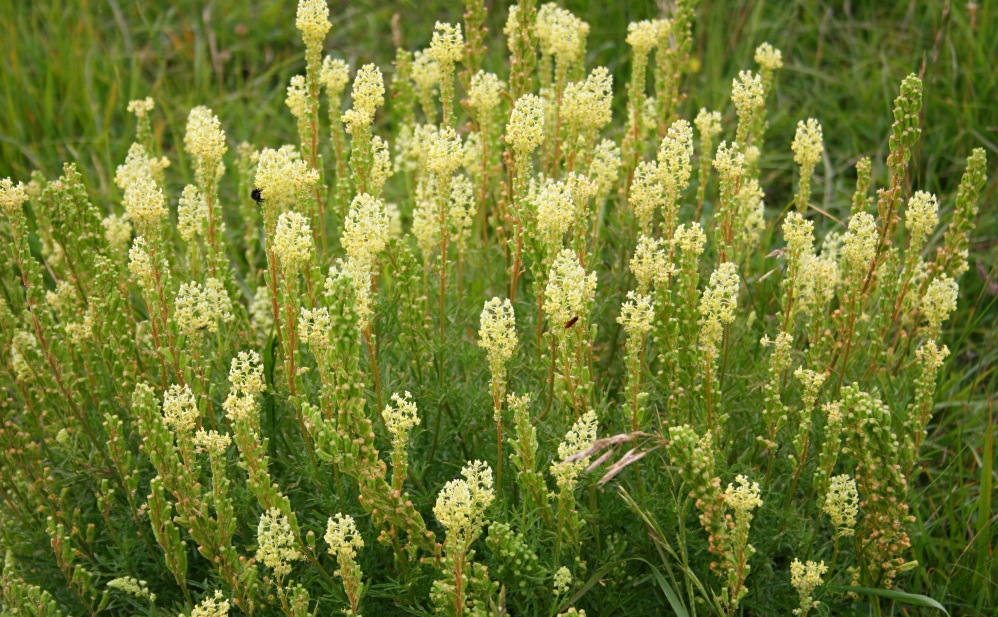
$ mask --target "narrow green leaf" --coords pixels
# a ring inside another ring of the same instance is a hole
[[[894,590],[873,588],[857,587],[845,587],[833,586],[829,589],[839,592],[853,593],[883,597],[892,600],[912,605],[933,608],[940,610],[945,614],[949,615],[948,611],[937,601],[927,596]]]

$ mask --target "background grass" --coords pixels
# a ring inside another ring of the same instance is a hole
[[[926,0],[867,2],[703,0],[695,30],[698,67],[686,85],[685,115],[691,118],[700,106],[727,109],[731,77],[751,63],[755,45],[767,40],[783,51],[785,63],[769,108],[770,125],[763,164],[767,203],[776,213],[792,198],[790,143],[797,120],[813,115],[823,124],[828,156],[815,185],[815,200],[836,217],[847,210],[855,159],[872,156],[878,178],[883,180],[891,104],[900,80],[911,71],[924,76],[923,138],[913,160],[914,186],[943,195],[943,219],[948,216],[965,156],[978,145],[989,150],[989,179],[971,249],[971,270],[962,278],[960,310],[950,322],[947,342],[956,352],[954,367],[942,385],[942,404],[925,451],[926,469],[912,499],[918,520],[913,554],[923,566],[909,588],[944,601],[958,613],[984,609],[995,600],[994,487],[993,443],[998,279],[998,210],[994,207],[998,145],[998,1],[982,0],[975,3]],[[186,116],[192,106],[205,103],[218,114],[231,140],[272,146],[297,141],[293,122],[283,103],[287,80],[305,67],[293,18],[295,2],[156,0],[0,0],[0,176],[26,179],[34,168],[53,178],[66,160],[76,162],[90,183],[91,197],[108,208],[120,208],[112,174],[132,142],[132,123],[124,110],[128,100],[151,95],[158,103],[153,126],[166,155],[174,161],[168,193],[177,195],[188,171],[180,145]],[[402,2],[331,2],[333,23],[326,50],[356,65],[375,61],[389,73],[396,39],[412,49],[427,44],[434,20],[458,21],[463,10],[459,2],[413,0]],[[566,6],[592,25],[589,65],[606,64],[614,74],[619,109],[629,68],[624,36],[628,22],[659,15],[658,2],[567,2]],[[490,3],[490,31],[501,32],[507,2]],[[487,67],[498,69],[505,50],[501,40],[491,40]]]

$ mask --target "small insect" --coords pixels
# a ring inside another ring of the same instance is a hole
[[[261,188],[254,188],[251,193],[251,198],[260,205],[264,200]]]
[[[579,316],[575,316],[566,322],[564,328],[568,329],[572,327],[576,324],[579,319]]]

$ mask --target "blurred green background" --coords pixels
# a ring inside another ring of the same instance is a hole
[[[946,342],[956,351],[955,370],[940,388],[949,394],[936,421],[931,482],[951,482],[952,490],[922,491],[930,516],[919,525],[932,540],[917,543],[916,557],[923,565],[913,587],[953,601],[985,583],[967,558],[968,511],[993,501],[980,494],[981,469],[995,469],[980,457],[994,407],[998,281],[998,208],[993,207],[998,183],[998,0],[796,1],[702,0],[694,26],[696,66],[683,88],[689,97],[680,112],[691,119],[701,105],[724,110],[727,126],[731,127],[730,84],[739,69],[751,67],[754,48],[764,40],[783,50],[785,64],[768,105],[769,127],[762,167],[772,221],[791,197],[794,174],[789,146],[798,119],[815,117],[823,124],[827,155],[814,184],[814,200],[836,217],[847,210],[854,179],[853,165],[861,155],[874,158],[876,180],[883,184],[892,102],[901,79],[913,71],[924,78],[923,138],[912,161],[913,187],[940,193],[943,220],[947,220],[966,155],[977,146],[988,150],[989,178],[971,248],[971,269],[961,281],[961,307],[950,323]],[[216,111],[233,144],[246,139],[258,146],[297,142],[295,127],[283,101],[289,77],[304,70],[303,48],[294,25],[295,1],[201,0],[0,0],[0,176],[26,180],[35,168],[52,178],[60,174],[62,161],[77,162],[88,181],[92,197],[106,208],[120,208],[112,177],[133,139],[133,119],[125,112],[128,100],[152,95],[155,100],[154,131],[171,162],[168,190],[175,197],[190,174],[181,145],[188,110],[202,103]],[[460,1],[332,1],[327,53],[347,59],[352,66],[376,61],[390,78],[395,39],[412,50],[427,45],[435,20],[459,22],[464,9]],[[565,2],[566,6],[591,24],[589,66],[606,65],[615,75],[617,112],[623,111],[630,56],[624,38],[628,22],[662,15],[665,1],[637,0],[629,2]],[[501,33],[509,2],[488,2],[490,32]],[[502,73],[505,45],[491,36],[486,68]],[[979,515],[996,521],[988,504]],[[985,540],[980,558],[994,552]]]

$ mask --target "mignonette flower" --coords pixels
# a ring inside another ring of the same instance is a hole
[[[935,338],[940,329],[943,322],[947,320],[952,312],[956,309],[959,287],[955,280],[945,274],[932,280],[920,302],[920,310],[925,320],[931,336]]]
[[[858,512],[858,505],[859,499],[856,481],[847,474],[831,477],[829,488],[824,500],[823,510],[830,518],[836,529],[836,536],[841,537],[853,536]]]
[[[130,101],[127,106],[127,112],[135,115],[139,119],[145,118],[154,109],[155,105],[154,101],[151,97],[147,97],[144,99],[139,99]]]
[[[460,547],[468,547],[478,534],[484,522],[484,513],[495,497],[492,469],[485,463],[477,460],[466,465],[461,472],[462,478],[452,480],[445,484],[438,495],[433,511],[436,518],[446,530],[448,541],[457,542]]]
[[[794,161],[803,168],[812,169],[816,163],[820,161],[824,151],[822,129],[821,125],[813,118],[809,118],[805,121],[799,121],[791,148],[795,155]]]
[[[401,444],[403,448],[407,442],[410,431],[421,423],[416,404],[412,399],[409,392],[405,391],[403,395],[396,393],[391,396],[392,403],[386,406],[382,413],[386,428],[392,436],[393,444],[397,446]]]
[[[154,269],[152,264],[152,260],[147,250],[147,245],[144,236],[136,236],[129,251],[129,262],[128,266],[129,270],[136,278],[139,285],[145,289],[151,288],[154,283]]]
[[[215,591],[214,595],[206,598],[199,603],[191,612],[190,617],[227,617],[230,607],[229,601],[224,599],[221,591]]]
[[[733,509],[737,513],[739,517],[745,516],[750,514],[752,510],[763,505],[763,502],[760,496],[760,490],[758,482],[750,482],[743,474],[736,477],[737,486],[733,483],[729,484],[724,493],[726,504]]]
[[[594,410],[589,410],[576,421],[568,432],[558,448],[558,461],[551,464],[550,471],[560,490],[570,492],[574,490],[579,476],[588,465],[589,459],[585,457],[574,461],[565,460],[584,451],[592,445],[596,438],[598,420]]]
[[[299,0],[296,18],[296,28],[301,32],[306,48],[318,55],[321,51],[325,38],[332,26],[329,20],[329,12],[327,0]]]
[[[842,237],[841,257],[844,266],[851,271],[866,269],[876,254],[878,235],[876,223],[872,215],[866,212],[858,212],[851,217],[848,226],[848,230]]]
[[[195,169],[202,181],[214,180],[215,176],[208,174],[215,174],[228,148],[225,133],[221,128],[220,122],[210,109],[204,106],[197,106],[191,110],[189,115],[184,139],[185,151],[192,156],[195,162]]]
[[[705,108],[701,108],[696,117],[694,123],[702,139],[711,142],[722,131],[721,122],[721,114],[717,111],[710,111]],[[701,153],[702,156],[709,156],[713,153]]]
[[[308,164],[302,160],[293,146],[288,145],[276,150],[267,148],[261,151],[255,177],[255,184],[260,190],[264,198],[264,210],[272,209],[275,214],[295,204],[298,199],[314,186],[319,179],[318,171],[309,168]]]
[[[276,508],[272,508],[262,514],[259,520],[257,531],[257,540],[258,548],[255,555],[256,559],[272,570],[279,580],[291,572],[291,562],[303,559],[302,555],[296,547],[296,541],[294,532],[286,515]]]
[[[612,140],[604,139],[595,148],[588,175],[592,181],[597,202],[600,202],[609,195],[619,176],[621,164],[621,150]]]
[[[351,94],[353,105],[352,109],[345,113],[342,118],[348,132],[352,135],[357,135],[359,131],[366,130],[372,124],[377,108],[384,104],[384,86],[382,74],[379,68],[373,64],[367,64],[360,69],[355,78]]]
[[[486,350],[493,379],[505,383],[506,365],[513,355],[517,345],[517,336],[515,328],[515,317],[513,307],[509,299],[500,300],[497,296],[485,303],[480,317],[479,346]]]
[[[125,211],[130,219],[139,225],[140,229],[149,229],[168,216],[168,212],[165,205],[165,198],[161,189],[150,175],[136,178],[125,190],[124,203]]]
[[[313,355],[317,356],[328,351],[331,346],[330,333],[333,327],[327,307],[319,307],[312,309],[304,307],[299,312],[298,329],[300,340],[309,347]]]
[[[194,434],[193,443],[199,451],[206,451],[215,456],[221,456],[231,444],[232,440],[229,435],[216,432],[218,431],[200,429]]]
[[[150,602],[155,602],[157,596],[149,590],[147,582],[133,577],[121,577],[112,580],[107,583],[108,589],[115,589],[131,595],[137,598],[144,599]]]
[[[620,313],[616,322],[621,325],[630,339],[640,340],[651,331],[654,321],[654,313],[652,300],[649,296],[640,294],[630,290],[627,295],[627,300],[622,304]]]
[[[628,197],[629,204],[633,210],[642,233],[647,235],[651,233],[656,214],[661,206],[666,202],[666,189],[662,182],[662,174],[660,174],[658,165],[652,161],[641,161],[636,168]]]
[[[754,59],[757,64],[764,69],[771,71],[775,71],[783,66],[782,55],[781,51],[775,48],[767,42],[764,42],[755,49]]]
[[[425,159],[427,170],[432,173],[448,177],[460,166],[463,155],[463,150],[461,138],[452,127],[441,127],[433,136],[426,145]]]
[[[558,62],[565,66],[569,63],[580,59],[584,50],[585,40],[589,30],[589,25],[579,19],[567,10],[560,7],[552,1],[540,7],[537,13],[536,31],[542,53],[556,58]]]
[[[557,597],[568,592],[571,586],[573,579],[571,572],[566,566],[563,566],[554,572],[552,583],[553,592]]]
[[[329,517],[327,521],[326,533],[324,535],[324,539],[328,546],[328,553],[340,560],[351,560],[356,558],[358,550],[364,547],[365,543],[356,526],[353,516],[338,513],[333,517]]]
[[[179,200],[177,212],[178,218],[177,228],[182,239],[186,242],[190,243],[194,241],[196,237],[202,235],[207,226],[208,213],[207,204],[195,185],[186,185]]]
[[[301,266],[308,262],[312,255],[313,243],[311,229],[305,216],[293,211],[289,211],[281,214],[278,220],[273,248],[285,272],[297,272]]]
[[[9,218],[13,218],[20,213],[23,205],[29,199],[23,183],[19,182],[15,185],[10,178],[5,178],[0,181],[0,207]]]
[[[323,61],[319,76],[319,82],[325,90],[330,100],[337,101],[337,109],[344,89],[349,82],[349,69],[347,65],[343,60],[326,56]]]
[[[163,414],[165,423],[179,436],[185,436],[194,431],[200,414],[198,410],[194,395],[188,385],[181,386],[173,384],[164,392],[163,401]]]
[[[648,294],[654,285],[667,280],[672,270],[667,254],[668,241],[664,239],[658,239],[642,234],[638,238],[634,254],[629,263],[629,268],[637,282],[637,292],[641,294]]]
[[[544,140],[544,116],[540,98],[533,94],[525,94],[515,102],[506,130],[505,140],[512,148],[518,159],[529,156]]]
[[[823,561],[819,562],[808,561],[804,564],[795,558],[791,565],[791,583],[799,594],[800,606],[792,612],[796,615],[805,617],[810,610],[818,606],[819,602],[813,600],[812,595],[815,589],[823,583],[822,577],[827,571],[827,567]]]
[[[559,331],[563,331],[563,325],[574,317],[583,319],[587,318],[595,295],[597,281],[596,272],[587,274],[579,262],[576,253],[569,249],[563,249],[557,256],[550,271],[546,288],[543,308],[555,326]]]
[[[659,26],[656,22],[648,20],[628,23],[628,33],[626,39],[627,44],[633,48],[636,55],[647,55],[657,45],[659,36]]]
[[[909,235],[909,251],[920,252],[926,241],[939,222],[938,209],[938,201],[935,195],[922,191],[916,191],[908,202],[905,214],[905,227]]]
[[[499,106],[500,102],[501,83],[495,74],[479,70],[472,78],[468,94],[469,106],[477,112],[479,121],[482,117],[486,117]]]
[[[293,75],[289,83],[285,103],[294,117],[300,122],[307,118],[308,111],[307,106],[307,98],[308,94],[305,75]]]
[[[606,67],[597,67],[589,75],[585,81],[569,83],[565,88],[562,96],[561,109],[561,114],[563,121],[582,130],[598,130],[610,122],[611,118],[612,92],[612,77]]]
[[[760,76],[750,71],[740,71],[737,78],[733,79],[731,99],[736,108],[739,122],[743,124],[749,122],[756,109],[763,106],[765,93]]]
[[[734,312],[737,306],[737,298],[740,285],[740,280],[737,273],[737,266],[732,262],[724,262],[711,274],[710,281],[701,298],[700,309],[702,314],[718,320],[722,323],[727,324],[733,323],[735,318]]]
[[[362,193],[356,196],[351,203],[344,225],[341,243],[349,259],[365,269],[372,269],[378,255],[386,248],[389,238],[389,227],[390,223],[384,203],[370,195]]]
[[[564,236],[576,218],[574,197],[570,188],[565,182],[553,182],[543,187],[537,197],[536,223],[538,234],[542,243],[552,255],[561,249]]]
[[[464,52],[464,44],[460,24],[453,25],[446,23],[436,22],[428,52],[429,56],[443,66],[452,65],[461,60]]]

